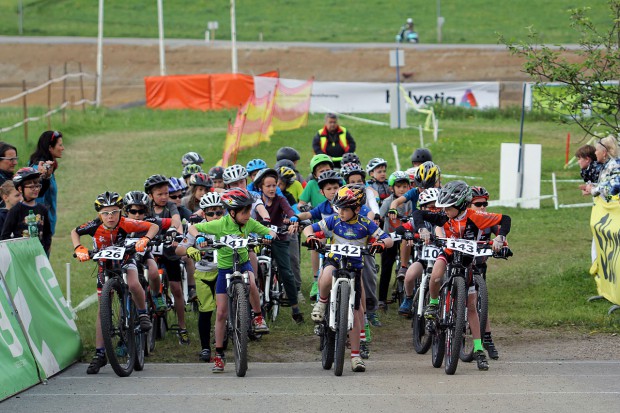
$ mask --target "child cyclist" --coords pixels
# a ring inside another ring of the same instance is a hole
[[[256,188],[254,183],[256,175],[263,169],[267,168],[267,164],[264,160],[256,158],[258,159],[253,159],[249,161],[246,165],[246,170],[250,179],[253,181],[246,186],[249,191],[254,191],[258,192],[260,188]]]
[[[177,255],[186,255],[197,263],[195,265],[196,270],[195,273],[197,296],[199,305],[198,328],[201,345],[201,352],[199,358],[201,361],[210,362],[211,358],[211,320],[213,312],[216,308],[216,302],[215,291],[217,275],[217,264],[214,259],[214,255],[213,251],[207,251],[203,256],[199,250],[195,248],[196,238],[188,233],[176,250]],[[200,201],[200,207],[204,213],[205,219],[203,222],[211,222],[219,219],[224,215],[224,211],[219,192],[210,192],[203,195]],[[209,235],[208,238],[215,241],[215,237]]]
[[[430,232],[423,223],[427,221],[438,226],[445,237],[477,240],[480,232],[487,228],[499,225],[499,234],[493,239],[492,250],[497,251],[501,250],[511,227],[511,219],[508,215],[478,212],[468,208],[472,199],[472,192],[470,188],[465,182],[456,180],[449,183],[440,190],[436,206],[443,209],[443,213],[418,210],[413,213],[414,227],[418,229],[421,239],[430,242]],[[430,299],[425,311],[425,319],[436,320],[438,315],[439,293],[441,282],[448,264],[452,258],[452,250],[444,249],[435,262],[431,275],[429,287]],[[488,370],[488,364],[481,341],[479,321],[475,303],[477,299],[476,293],[468,295],[467,315],[474,339],[474,349],[478,370]]]
[[[75,228],[71,232],[71,238],[76,256],[79,261],[84,262],[90,259],[88,249],[80,244],[80,237],[84,235],[90,235],[93,239],[95,249],[100,250],[123,241],[127,234],[133,232],[147,232],[135,245],[136,252],[144,252],[149,242],[159,231],[159,227],[155,224],[126,218],[121,216],[122,200],[119,194],[115,192],[105,192],[97,196],[94,203],[95,209],[98,213],[98,217],[94,220]],[[151,321],[147,312],[144,291],[139,281],[135,261],[131,259],[126,262],[127,283],[133,299],[138,310],[140,326],[143,332],[151,329]],[[107,364],[100,320],[100,313],[98,308],[96,326],[96,353],[87,369],[87,374],[97,374],[101,368]],[[118,261],[108,261],[98,261],[97,291],[99,298],[103,284],[103,270],[106,265],[117,265]]]
[[[371,253],[381,252],[384,248],[393,246],[392,239],[379,228],[376,224],[360,213],[366,197],[364,187],[360,185],[345,185],[339,189],[333,199],[333,206],[338,208],[338,214],[324,219],[303,229],[308,243],[315,248],[320,247],[320,241],[314,233],[322,230],[335,244],[348,243],[355,245],[366,246],[372,239]],[[363,314],[360,303],[363,292],[363,285],[360,281],[363,264],[362,257],[348,260],[352,267],[356,270],[356,287],[353,329],[349,335],[351,346],[351,365],[354,372],[365,372],[365,365],[359,353],[360,349],[360,332],[364,325]],[[338,266],[340,256],[330,253],[326,255],[319,283],[319,297],[312,311],[311,316],[314,322],[318,323],[322,322],[328,302],[330,290],[332,283],[332,275]]]
[[[208,174],[211,178],[213,182],[213,186],[214,190],[222,190],[226,187],[225,186],[223,178],[224,168],[220,166],[215,166],[210,169]]]
[[[200,248],[208,246],[205,237],[201,233],[214,235],[217,240],[229,234],[247,238],[249,234],[254,233],[265,236],[266,240],[274,238],[277,234],[250,217],[254,197],[246,189],[232,188],[221,194],[221,202],[229,213],[220,220],[189,225],[188,234],[196,238],[196,243]],[[216,304],[217,308],[215,334],[216,346],[216,353],[214,360],[213,373],[224,372],[225,359],[224,350],[225,326],[228,309],[228,296],[226,292],[226,274],[232,272],[233,262],[233,251],[229,248],[223,248],[218,251],[217,263],[218,271],[216,286]],[[240,271],[248,272],[250,280],[250,304],[255,315],[252,324],[255,332],[264,334],[269,331],[261,314],[260,302],[251,298],[258,295],[254,273],[248,257],[248,249],[239,249],[240,265]],[[251,290],[255,290],[253,295]]]
[[[368,185],[378,193],[378,200],[379,206],[391,193],[391,189],[387,181],[387,175],[386,171],[387,167],[387,161],[382,158],[373,158],[367,163],[366,171],[371,179],[368,181]]]

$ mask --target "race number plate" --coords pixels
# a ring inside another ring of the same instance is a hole
[[[430,261],[435,261],[438,257],[441,250],[438,247],[430,245],[425,245],[422,251],[422,255],[421,259],[423,260]]]
[[[163,255],[163,250],[164,248],[163,243],[159,243],[161,244],[154,245],[151,250],[151,254],[159,256]]]
[[[402,240],[402,237],[398,234],[394,232],[389,233],[389,234],[393,241],[396,242]]]
[[[493,251],[491,247],[489,246],[487,247],[477,251],[476,256],[482,257],[483,256],[491,256],[493,255]]]
[[[359,257],[361,254],[361,249],[359,246],[344,244],[332,244],[330,247],[330,251],[335,254],[353,257]]]
[[[477,243],[474,241],[462,239],[448,239],[446,244],[447,248],[457,251],[470,255],[476,255],[477,251]]]
[[[246,247],[248,243],[248,239],[231,236],[225,236],[220,239],[220,243],[221,242],[225,244],[229,247],[233,249],[238,249]]]
[[[100,259],[115,260],[122,260],[125,252],[125,247],[120,247],[112,246],[97,252],[93,257],[94,260]]]

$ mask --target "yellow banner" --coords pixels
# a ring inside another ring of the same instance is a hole
[[[590,273],[595,277],[595,281],[597,285],[598,293],[612,303],[620,305],[620,284],[617,277],[620,273],[620,202],[606,202],[598,196],[594,201],[595,205],[592,209],[590,224],[593,234],[597,251],[597,256],[591,268]]]

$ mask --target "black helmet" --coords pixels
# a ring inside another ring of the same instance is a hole
[[[428,149],[424,148],[417,148],[413,153],[411,157],[411,162],[422,163],[429,161],[432,161],[432,157],[431,153]]]
[[[109,192],[107,191],[98,195],[94,203],[95,209],[98,212],[105,207],[115,206],[119,208],[123,208],[123,202],[120,196],[117,192]]]
[[[40,178],[41,173],[31,167],[23,167],[16,172],[12,178],[13,183],[16,188],[23,186],[24,182]]]
[[[123,205],[126,207],[133,205],[148,206],[149,198],[147,194],[141,191],[129,191],[123,198]]]
[[[145,191],[147,194],[150,193],[152,188],[163,184],[168,185],[169,181],[167,177],[163,175],[159,174],[158,174],[150,176],[145,182],[144,185]]]
[[[213,179],[223,179],[224,168],[220,166],[213,166],[209,171],[209,176]]]
[[[260,170],[255,177],[254,182],[254,189],[255,191],[259,191],[262,184],[262,182],[265,178],[270,176],[274,178],[277,184],[278,178],[278,172],[274,169],[270,168],[266,168],[261,170]]]
[[[463,181],[458,180],[456,181],[452,181],[447,184],[440,191],[436,204],[437,207],[448,207],[452,206],[461,211],[467,208],[472,199],[472,192],[469,186]]]
[[[361,161],[357,154],[353,152],[347,152],[342,155],[341,162],[342,165],[349,163],[354,163],[360,165],[361,165]]]
[[[221,202],[224,207],[229,210],[239,210],[252,205],[254,201],[254,197],[245,189],[234,187],[226,191],[221,194]]]
[[[281,147],[277,152],[276,156],[276,160],[279,161],[283,159],[287,159],[293,162],[298,161],[300,160],[300,156],[299,152],[295,149],[291,147]]]
[[[328,183],[337,183],[340,185],[342,182],[342,178],[340,174],[336,171],[334,170],[328,170],[321,173],[318,178],[317,181],[319,188],[321,189]]]
[[[295,170],[295,167],[294,162],[288,159],[282,159],[277,161],[274,168],[277,170],[278,170],[282,167],[287,167],[291,169]]]
[[[473,186],[471,187],[472,195],[472,199],[475,198],[480,198],[480,197],[484,198],[488,200],[490,196],[488,192],[485,187],[479,186]]]

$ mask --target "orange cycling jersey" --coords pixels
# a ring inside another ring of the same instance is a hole
[[[121,240],[127,237],[127,234],[132,233],[144,233],[150,229],[151,223],[127,218],[121,217],[116,227],[112,229],[106,228],[101,220],[97,218],[76,228],[77,235],[89,235],[93,237],[95,248],[98,250],[117,244]]]

